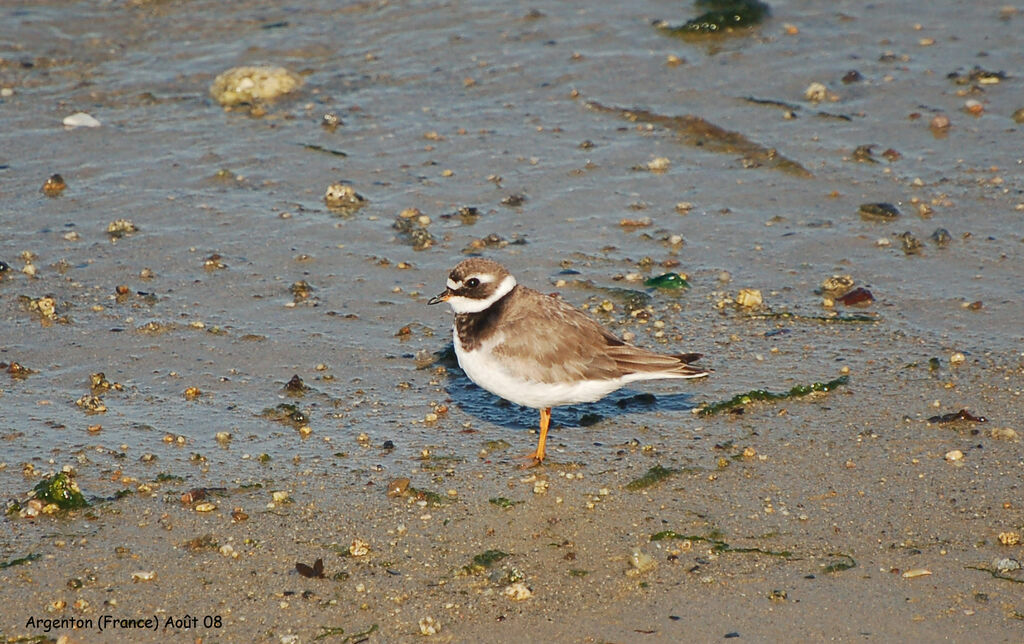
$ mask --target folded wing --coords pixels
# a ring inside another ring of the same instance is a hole
[[[520,286],[523,294],[514,301],[515,305],[505,312],[502,342],[493,349],[504,358],[507,366],[516,376],[537,382],[554,383],[572,380],[610,380],[635,375],[640,378],[693,378],[707,375],[708,371],[690,365],[700,354],[665,355],[639,348],[623,342],[592,319],[563,301]]]

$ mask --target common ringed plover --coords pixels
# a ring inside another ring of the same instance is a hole
[[[429,300],[428,304],[448,302],[456,315],[453,330],[454,346],[459,365],[470,379],[485,390],[514,403],[540,410],[540,433],[537,449],[531,456],[538,465],[545,459],[545,445],[552,407],[585,402],[593,402],[632,382],[652,379],[705,377],[711,372],[690,365],[702,355],[698,353],[664,355],[633,346],[620,339],[591,318],[560,299],[520,285],[507,269],[492,260],[474,257],[462,261],[449,273],[446,290]]]

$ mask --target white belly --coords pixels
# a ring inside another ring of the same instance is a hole
[[[519,377],[513,374],[491,353],[491,349],[502,341],[500,335],[473,351],[466,351],[459,340],[457,332],[453,332],[455,350],[459,365],[474,383],[493,394],[517,404],[539,409],[577,403],[596,401],[636,378],[623,378],[611,380],[587,380],[559,383],[546,383]]]

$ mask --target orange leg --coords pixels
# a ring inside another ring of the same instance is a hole
[[[551,408],[540,409],[540,433],[537,450],[529,456],[538,464],[542,463],[545,457],[545,445],[551,417]]]

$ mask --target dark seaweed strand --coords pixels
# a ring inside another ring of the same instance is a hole
[[[380,629],[378,624],[373,624],[367,630],[344,637],[340,640],[336,640],[343,644],[355,643],[367,641],[369,635]],[[338,637],[343,635],[345,631],[343,627],[336,627],[320,626],[321,633],[313,638],[315,642],[330,637]]]
[[[717,553],[727,552],[734,553],[755,553],[792,559],[793,555],[792,551],[775,551],[758,548],[736,548],[721,540],[710,537],[695,535],[683,535],[669,530],[656,533],[650,537],[650,541],[660,541],[666,539],[672,539],[687,540],[697,542],[705,542],[711,544],[713,551]]]
[[[37,553],[33,553],[26,556],[9,560],[10,561],[0,562],[0,569],[5,569],[13,566],[26,564],[36,560],[42,557],[42,555]]]
[[[769,401],[801,397],[816,392],[827,392],[841,385],[847,384],[849,377],[845,375],[825,383],[818,382],[808,385],[798,385],[785,392],[772,392],[761,389],[739,394],[727,400],[705,405],[700,409],[699,414],[703,416],[712,415],[732,408],[744,406],[755,401]]]
[[[1020,584],[1020,583],[1024,583],[1024,579],[1017,579],[1001,573],[999,571],[989,568],[981,566],[967,566],[964,568],[987,572],[994,578]]]
[[[857,562],[853,557],[844,553],[833,553],[829,556],[842,557],[844,560],[835,561],[832,563],[823,567],[822,572],[830,574],[852,569],[857,567]]]
[[[880,318],[872,315],[862,314],[838,314],[833,316],[815,315],[810,316],[797,314],[789,312],[766,312],[749,314],[742,316],[748,319],[789,319],[797,321],[813,321],[829,323],[870,323],[880,321]]]

